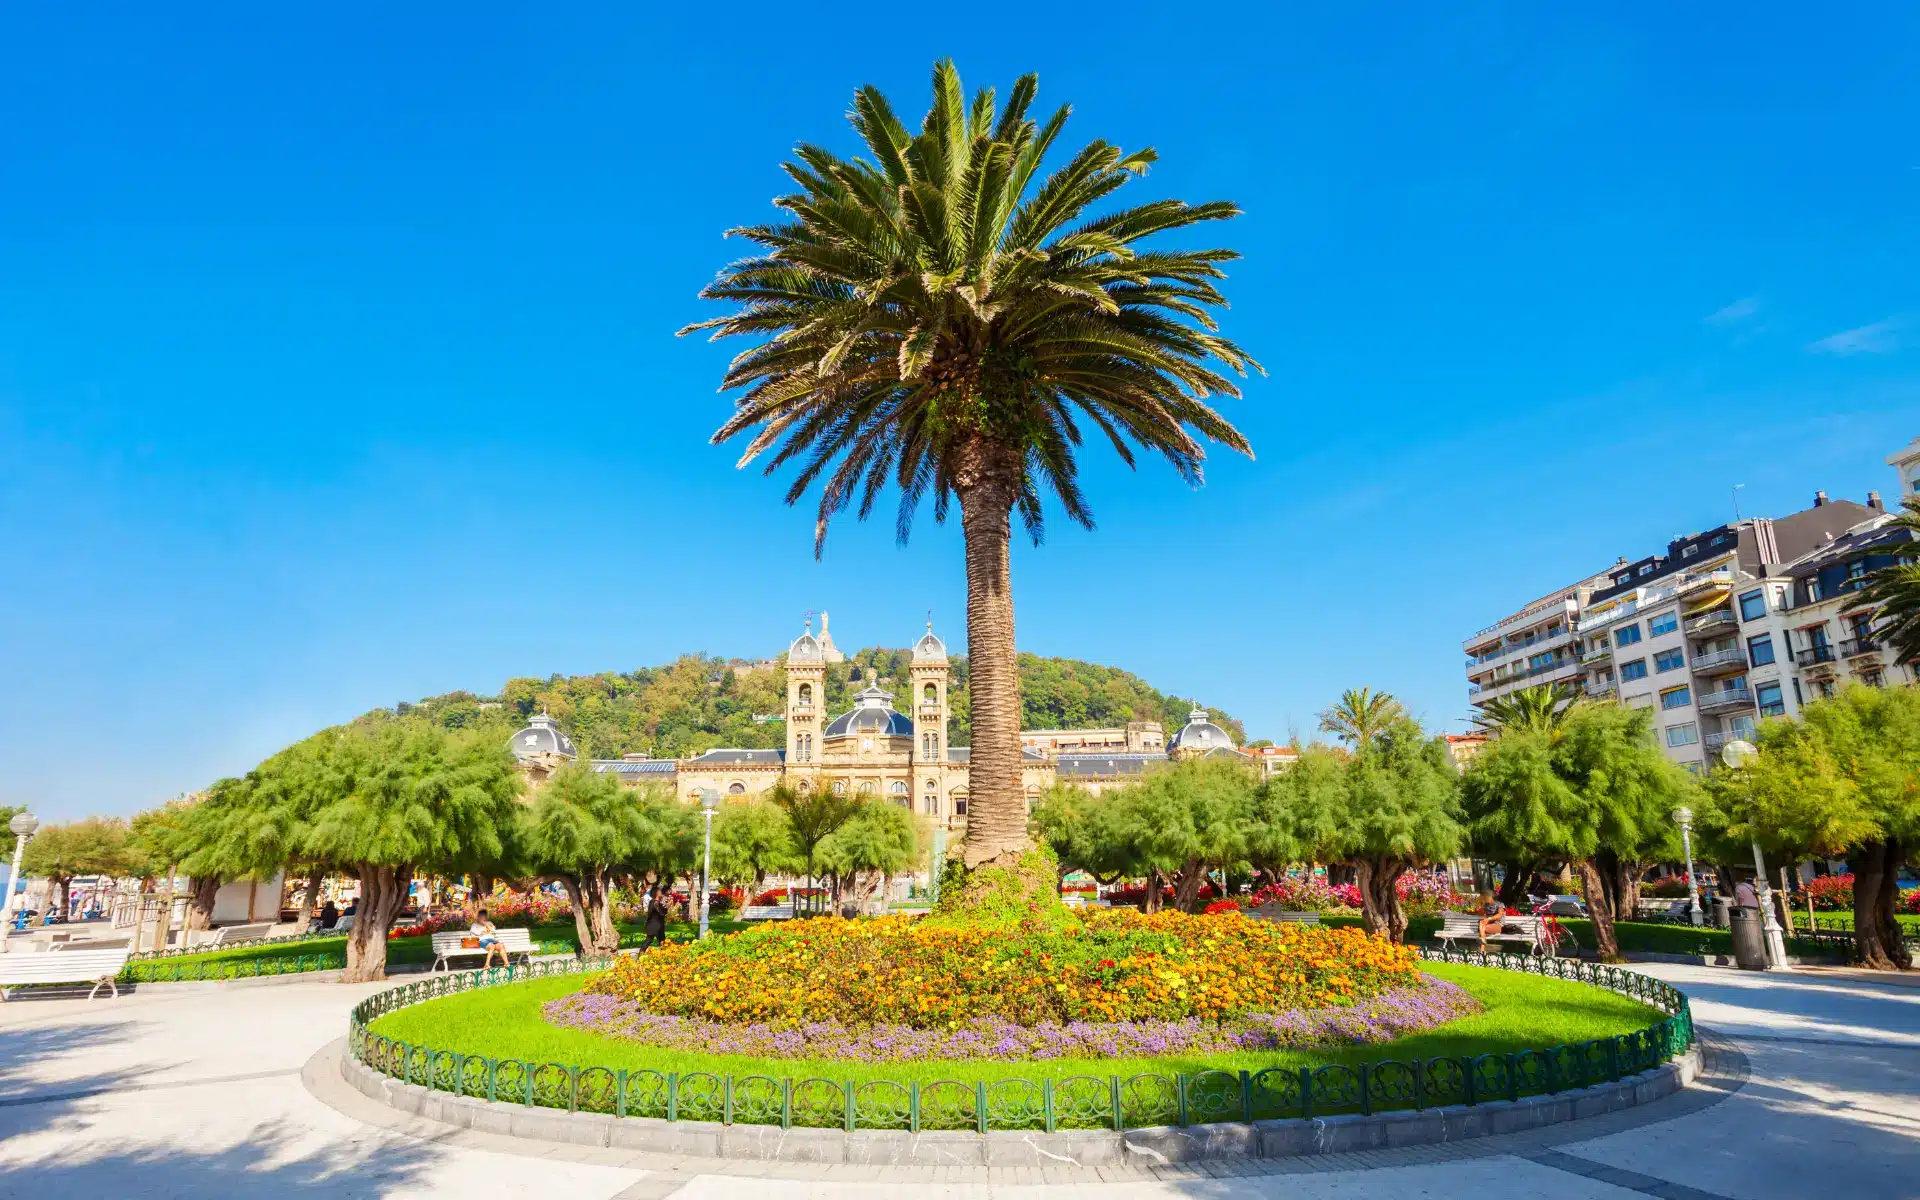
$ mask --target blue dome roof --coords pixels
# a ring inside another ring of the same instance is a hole
[[[911,737],[914,731],[910,718],[893,710],[891,694],[875,686],[865,689],[856,695],[856,708],[830,721],[823,732],[824,737],[830,738],[859,733],[875,733]]]

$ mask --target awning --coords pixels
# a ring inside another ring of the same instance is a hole
[[[1687,607],[1684,615],[1689,619],[1720,607],[1728,602],[1731,594],[1730,587],[1726,590],[1716,591],[1704,599],[1695,602]]]

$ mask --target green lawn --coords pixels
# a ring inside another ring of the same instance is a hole
[[[347,938],[343,933],[253,947],[243,945],[196,954],[172,955],[152,960],[139,960],[129,964],[138,974],[206,964],[238,964],[244,962],[344,954]],[[579,943],[571,919],[531,928],[533,939],[543,953],[576,953]],[[388,963],[396,965],[432,963],[434,957],[429,936],[389,939]],[[692,940],[697,934],[697,924],[678,922],[669,924],[667,934],[671,940]],[[638,945],[644,939],[639,925],[621,925],[622,945]],[[716,933],[730,933],[746,927],[742,922],[715,919],[709,924]]]
[[[1823,930],[1835,930],[1851,932],[1854,927],[1853,913],[1849,911],[1819,912],[1814,913],[1817,928]],[[1908,936],[1920,936],[1920,913],[1896,913],[1896,918]],[[1796,923],[1803,924],[1806,920],[1805,912],[1796,912]]]
[[[1429,963],[1424,970],[1463,986],[1486,1006],[1485,1011],[1432,1031],[1382,1045],[1241,1053],[1201,1058],[925,1062],[872,1064],[817,1060],[774,1060],[675,1052],[547,1024],[539,1009],[544,1002],[579,990],[591,977],[572,974],[495,987],[411,1006],[375,1020],[373,1031],[387,1037],[473,1055],[620,1069],[823,1077],[838,1080],[982,1080],[1200,1071],[1206,1069],[1257,1070],[1265,1068],[1518,1051],[1632,1032],[1661,1020],[1663,1013],[1597,987],[1488,968]]]

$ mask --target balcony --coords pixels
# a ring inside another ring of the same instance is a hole
[[[1691,661],[1692,670],[1697,674],[1706,675],[1720,675],[1745,670],[1748,666],[1745,652],[1736,646],[1696,656]]]
[[[1804,670],[1833,671],[1836,658],[1833,646],[1823,643],[1794,651],[1795,665]]]
[[[1738,620],[1731,610],[1722,609],[1687,621],[1685,625],[1685,632],[1687,637],[1711,637],[1724,632],[1730,632],[1738,627]]]
[[[1590,614],[1580,620],[1575,628],[1575,632],[1584,634],[1592,630],[1602,628],[1637,612],[1639,607],[1635,601],[1628,601],[1605,610]]]
[[[1611,658],[1612,652],[1610,644],[1603,640],[1587,650],[1581,655],[1580,662],[1584,665],[1591,665],[1603,662]]]
[[[1877,654],[1881,648],[1880,642],[1870,637],[1859,637],[1841,642],[1839,648],[1839,657],[1847,659]]]
[[[1751,689],[1742,687],[1726,689],[1701,695],[1696,702],[1697,709],[1702,713],[1732,712],[1744,709],[1749,710],[1753,707],[1753,694]]]
[[[1584,695],[1590,699],[1601,700],[1613,697],[1617,691],[1617,683],[1610,681],[1588,683],[1584,688]]]
[[[1710,753],[1717,754],[1728,742],[1736,740],[1750,740],[1752,736],[1751,731],[1735,730],[1707,733],[1703,739],[1704,748]]]

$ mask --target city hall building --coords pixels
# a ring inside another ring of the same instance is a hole
[[[904,698],[871,684],[854,696],[852,709],[831,715],[824,710],[827,666],[845,659],[833,644],[824,616],[817,636],[811,625],[790,645],[785,664],[785,749],[715,749],[684,759],[653,759],[641,754],[590,762],[594,770],[613,774],[631,787],[658,783],[689,802],[708,792],[744,802],[786,779],[801,788],[886,798],[952,826],[965,822],[969,790],[969,747],[947,744],[950,665],[946,647],[929,625],[913,647]],[[1195,709],[1186,725],[1167,740],[1159,721],[1136,721],[1119,728],[1023,731],[1023,786],[1030,802],[1055,782],[1070,782],[1098,792],[1136,780],[1150,765],[1184,757],[1217,756],[1247,757],[1205,710]],[[542,712],[512,738],[511,749],[529,779],[536,784],[577,755],[570,737]]]

